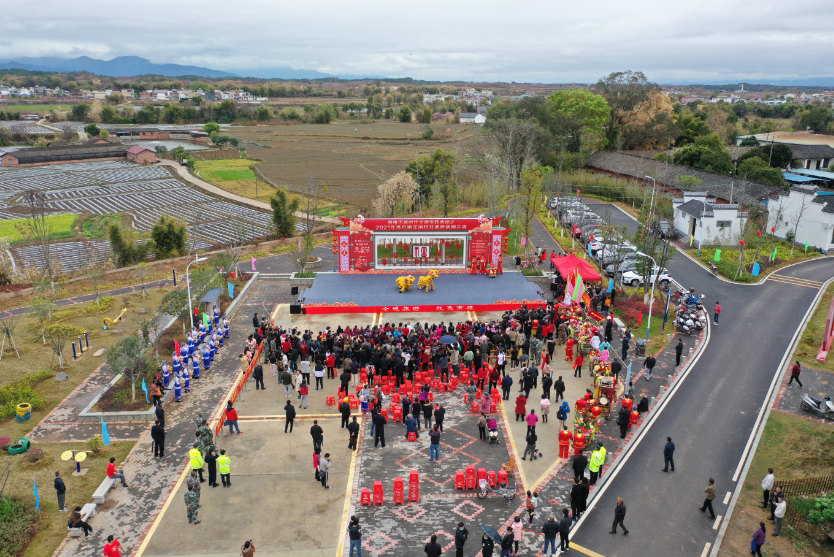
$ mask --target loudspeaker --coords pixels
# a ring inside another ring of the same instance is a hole
[[[299,287],[297,286],[291,286],[291,295],[296,296],[299,294]]]
[[[290,314],[302,314],[302,308],[301,304],[295,303],[294,304],[290,304]]]

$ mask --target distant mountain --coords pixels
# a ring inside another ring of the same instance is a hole
[[[105,76],[134,76],[150,74],[172,77],[191,75],[210,78],[233,78],[238,76],[232,73],[195,66],[189,66],[174,64],[156,64],[147,59],[133,56],[121,56],[108,61],[94,59],[86,56],[71,59],[55,57],[21,57],[13,59],[0,60],[0,69],[21,69],[33,71],[57,71],[61,72],[86,71]]]
[[[668,85],[677,85],[702,86],[706,87],[717,86],[723,87],[735,85],[736,86],[742,83],[746,85],[781,86],[802,87],[834,87],[834,77],[820,77],[816,78],[800,78],[776,80],[768,80],[764,79],[754,80],[725,80],[705,82],[701,82],[685,81],[665,84]]]
[[[249,77],[263,79],[310,79],[337,78],[346,80],[365,79],[385,79],[380,76],[373,76],[349,74],[336,74],[324,73],[313,70],[296,69],[288,67],[244,69],[233,68],[229,70],[242,77]]]

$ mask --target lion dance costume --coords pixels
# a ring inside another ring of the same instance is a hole
[[[396,279],[396,284],[398,288],[400,293],[403,293],[410,290],[415,280],[414,276],[408,275],[410,276],[401,276]]]
[[[429,271],[428,275],[419,277],[418,284],[418,289],[423,289],[425,286],[425,291],[428,293],[430,289],[434,291],[434,279],[439,276],[439,272],[433,269]]]

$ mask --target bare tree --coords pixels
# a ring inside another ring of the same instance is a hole
[[[798,209],[791,217],[790,221],[793,225],[793,230],[790,255],[792,256],[796,241],[796,236],[799,224],[802,220],[804,214],[811,205],[815,196],[815,193],[809,192],[801,192],[802,197]],[[806,202],[806,196],[809,196],[807,200]]]
[[[104,273],[99,269],[93,269],[89,272],[88,277],[92,284],[95,294],[95,301],[97,305],[100,305],[100,298],[101,300],[100,291],[100,287],[104,277]]]
[[[2,346],[0,346],[0,360],[2,359],[4,352],[7,336],[20,360],[20,355],[13,337],[17,324],[17,316],[11,312],[9,312],[0,316],[0,329],[3,333],[3,337]]]
[[[152,269],[143,261],[137,265],[134,274],[139,281],[141,285],[141,289],[140,294],[142,298],[147,297],[146,287],[147,279],[152,274]]]
[[[46,327],[46,331],[49,342],[54,354],[58,356],[60,368],[64,368],[65,359],[63,355],[63,351],[70,333],[66,326],[59,324],[54,324]]]
[[[41,248],[45,274],[51,280],[55,280],[55,272],[51,250],[53,230],[46,204],[46,197],[41,192],[34,190],[29,190],[23,193],[23,200],[28,211],[28,217],[24,224],[29,237]]]
[[[469,153],[479,166],[487,170],[497,167],[505,178],[507,190],[513,192],[518,190],[521,184],[521,174],[523,169],[538,162],[541,149],[550,140],[547,132],[535,122],[530,120],[502,119],[494,122],[484,128],[478,140],[471,142]]]

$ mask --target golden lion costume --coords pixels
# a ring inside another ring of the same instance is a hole
[[[439,276],[439,272],[436,270],[430,270],[427,276],[423,276],[419,277],[418,284],[418,289],[423,289],[425,286],[425,291],[428,293],[430,289],[434,291],[434,279]]]
[[[410,276],[401,276],[396,279],[396,284],[399,289],[400,294],[410,290],[415,280],[414,276],[408,275]]]

